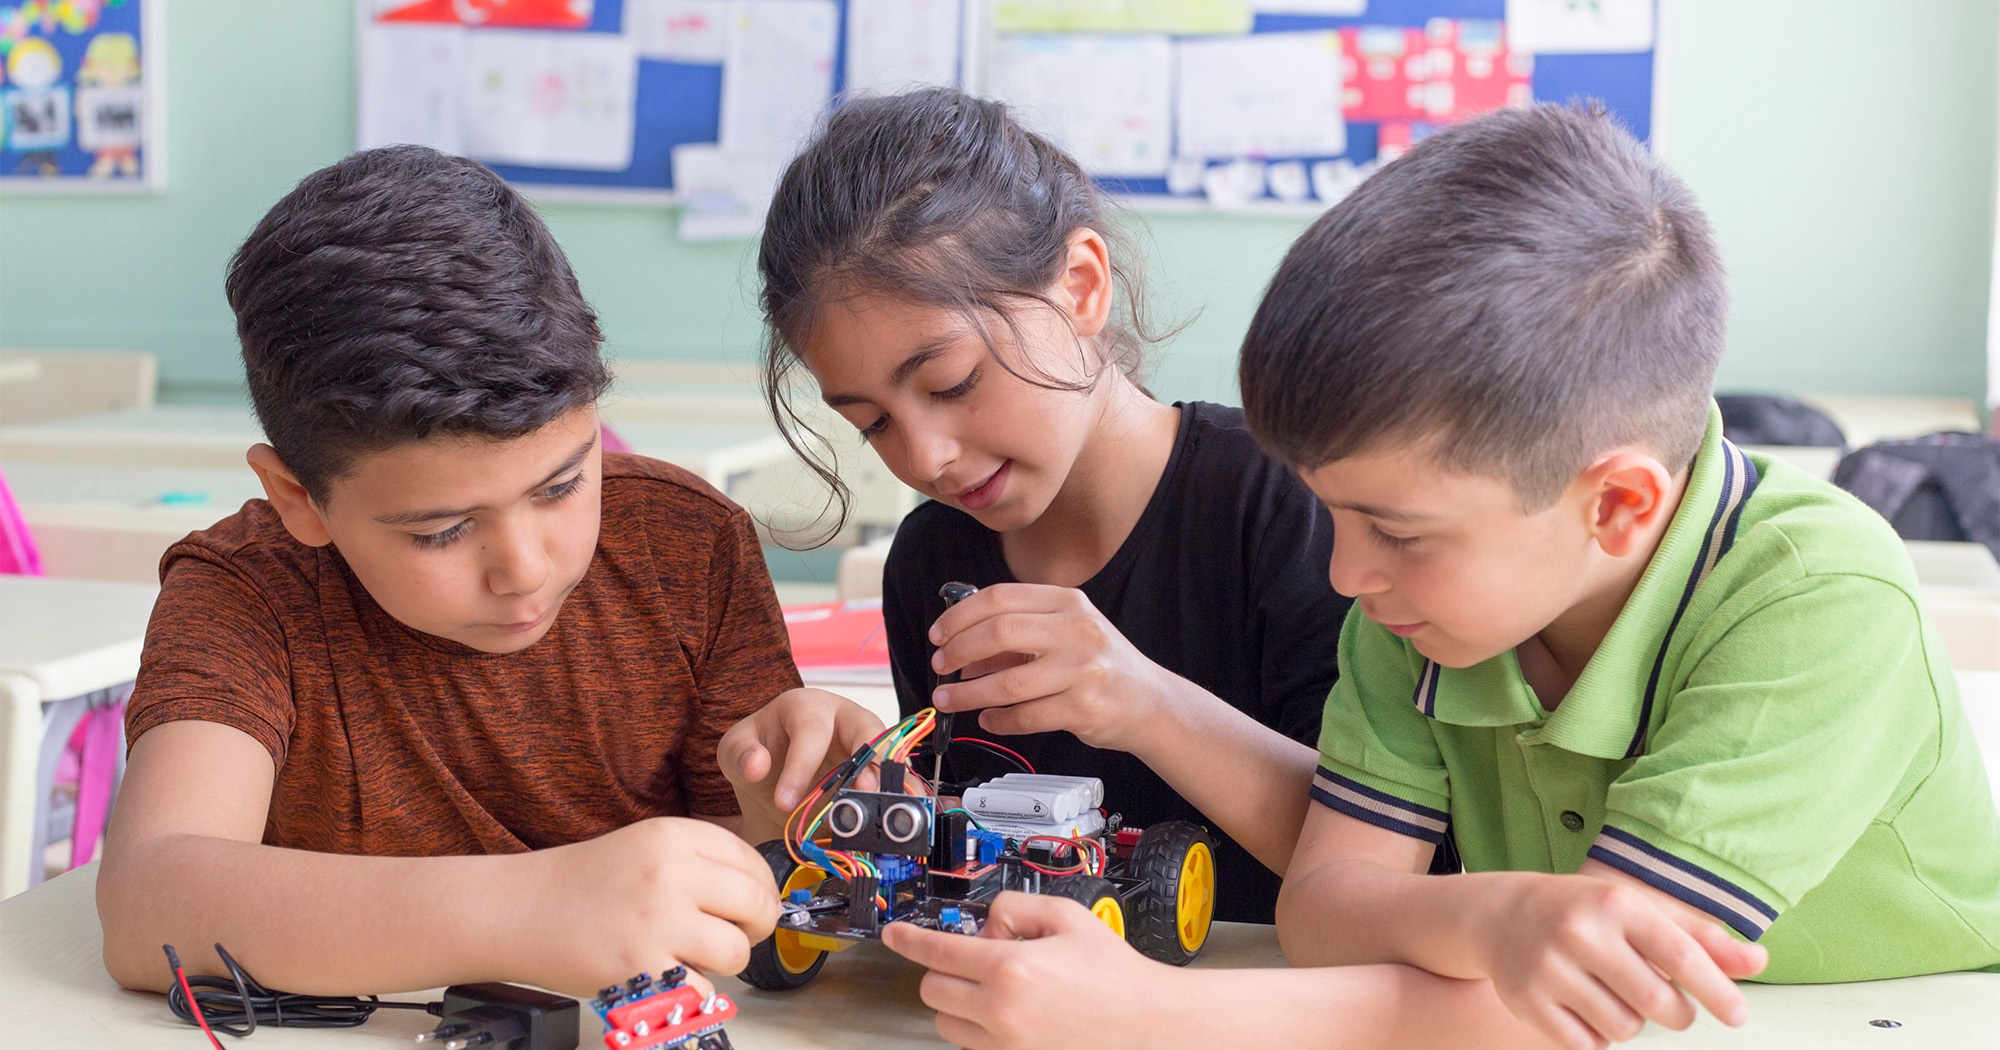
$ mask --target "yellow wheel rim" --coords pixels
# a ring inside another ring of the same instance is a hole
[[[1122,940],[1126,935],[1125,921],[1121,902],[1115,897],[1108,896],[1100,898],[1090,906],[1091,914],[1107,926]]]
[[[788,973],[801,974],[809,970],[825,952],[821,949],[806,946],[797,932],[781,928],[774,933],[774,943],[779,963]],[[799,866],[787,879],[782,889],[784,896],[797,889],[809,889],[824,881],[827,876],[825,872],[816,868]]]
[[[1212,853],[1208,844],[1197,842],[1190,847],[1184,857],[1178,883],[1176,918],[1179,939],[1184,950],[1189,953],[1198,952],[1203,945],[1211,927],[1215,895],[1215,869]]]

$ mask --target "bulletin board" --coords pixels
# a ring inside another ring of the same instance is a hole
[[[163,0],[0,0],[0,192],[158,192],[165,187]]]
[[[1642,140],[1653,134],[1659,0],[1112,0],[359,0],[360,146],[410,140],[479,158],[507,178],[549,196],[681,204],[683,236],[753,236],[773,182],[820,108],[843,92],[895,84],[949,83],[1013,104],[1026,123],[1055,135],[1106,187],[1142,206],[1292,212],[1322,208],[1358,183],[1371,166],[1445,124],[1500,105],[1588,96],[1600,99]],[[579,108],[586,96],[611,99],[600,113]],[[1516,29],[1537,46],[1532,55],[1511,45]],[[474,99],[484,93],[502,101],[488,113]]]

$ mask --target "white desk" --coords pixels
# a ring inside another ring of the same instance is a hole
[[[120,990],[103,974],[100,927],[94,904],[95,863],[0,904],[0,987],[7,989],[9,1045],[184,1050],[200,1044],[199,1035],[169,1015],[163,997]],[[1954,1050],[1993,1045],[1993,1013],[2000,1000],[2000,974],[1948,974],[1862,984],[1815,986],[1744,986],[1753,1018],[1743,1029],[1728,1029],[1704,1015],[1682,1034],[1650,1026],[1635,1043],[1651,1048],[1847,1050]],[[943,1046],[916,991],[922,971],[874,945],[862,945],[831,958],[814,984],[794,993],[753,991],[726,977],[715,983],[738,1000],[741,1012],[728,1029],[733,1042],[746,1050],[793,1050],[810,1047],[927,1050]],[[252,1046],[265,1049],[409,1047],[414,1036],[433,1027],[435,1020],[415,1011],[382,1011],[359,1029],[323,1031],[260,1028]],[[1198,967],[1281,966],[1271,928],[1218,923]],[[583,1047],[598,1046],[598,1029],[585,1006]],[[1877,1018],[1899,1021],[1902,1027],[1887,1031],[1868,1024]],[[435,998],[435,992],[386,996],[411,1001]]]
[[[134,679],[157,586],[0,575],[0,898],[25,890],[32,866],[42,861],[32,854],[44,735],[44,704],[115,687]]]
[[[237,406],[162,405],[0,427],[0,460],[9,464],[10,474],[15,462],[104,463],[127,466],[148,465],[233,469],[244,467],[244,454],[251,445],[266,439],[248,404]]]

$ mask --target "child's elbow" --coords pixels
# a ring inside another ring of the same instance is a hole
[[[138,991],[164,992],[173,981],[157,932],[145,923],[147,909],[124,890],[123,872],[107,857],[101,866],[96,889],[97,907],[102,933],[102,958],[106,974],[121,987]]]

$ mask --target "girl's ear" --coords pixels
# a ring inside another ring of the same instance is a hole
[[[267,500],[279,515],[288,532],[303,545],[314,547],[327,546],[331,541],[322,516],[307,491],[270,445],[259,442],[245,455],[249,465],[258,476],[267,495]]]
[[[1065,269],[1057,284],[1057,301],[1067,306],[1072,326],[1080,338],[1092,338],[1108,325],[1114,289],[1108,245],[1097,231],[1081,226],[1070,235]]]

